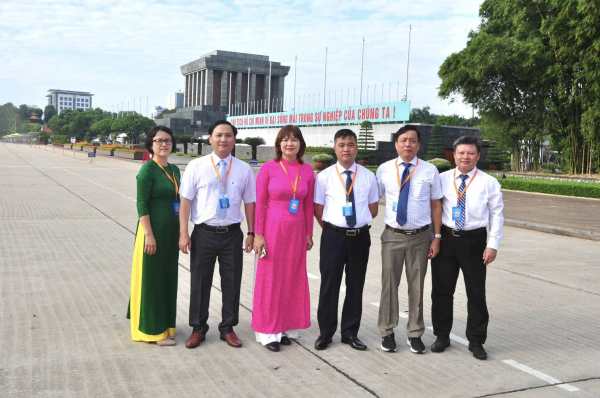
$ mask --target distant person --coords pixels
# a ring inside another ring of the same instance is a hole
[[[181,188],[180,234],[179,247],[184,254],[190,252],[190,269],[191,273],[189,323],[194,330],[186,342],[186,347],[195,348],[204,340],[209,329],[208,323],[210,298],[215,263],[218,258],[221,282],[222,300],[221,322],[219,326],[220,338],[232,347],[241,347],[242,343],[232,328],[238,324],[240,292],[243,267],[243,251],[249,252],[253,249],[255,204],[256,198],[255,177],[250,167],[245,163],[230,155],[235,144],[237,129],[227,121],[219,120],[209,127],[209,141],[213,149],[212,154],[191,161],[186,168],[182,181]],[[248,236],[244,242],[241,224],[243,217],[240,209],[243,200],[248,229]],[[190,239],[188,228],[190,215],[194,228]]]
[[[475,167],[480,157],[480,145],[476,137],[462,136],[454,142],[454,157],[457,168],[440,174],[443,193],[443,218],[442,239],[440,253],[432,262],[432,319],[434,334],[437,338],[431,348],[433,352],[442,352],[451,345],[449,337],[453,322],[453,298],[460,270],[463,274],[468,302],[467,307],[468,312],[466,334],[469,344],[468,348],[476,359],[485,360],[488,356],[483,346],[486,340],[489,317],[486,301],[485,287],[487,266],[495,260],[502,233],[503,221],[503,205],[501,187],[497,180]],[[489,237],[486,229],[489,225]]]
[[[154,342],[162,347],[175,345],[174,339],[176,322],[179,246],[179,199],[180,171],[178,167],[168,163],[168,158],[175,145],[175,139],[171,129],[161,126],[156,126],[148,133],[145,143],[145,148],[154,155],[153,160],[143,164],[137,176],[137,207],[139,219],[136,235],[132,267],[130,300],[127,316],[131,321],[131,333],[133,341]]]
[[[371,221],[377,215],[379,195],[375,175],[367,169],[355,163],[358,147],[356,134],[350,129],[341,129],[334,135],[334,149],[339,162],[320,173],[315,184],[314,205],[316,219],[323,229],[320,248],[320,261],[321,283],[317,316],[320,330],[320,334],[314,345],[317,350],[325,350],[331,342],[337,328],[339,292],[345,269],[346,292],[341,319],[341,342],[359,350],[366,350],[367,346],[359,340],[358,335],[362,313],[362,298],[371,242],[369,231]]]
[[[306,263],[307,251],[313,247],[313,238],[314,210],[313,201],[315,177],[313,168],[303,160],[306,144],[298,126],[287,125],[280,130],[275,141],[275,159],[266,163],[261,167],[257,179],[257,206],[256,210],[254,250],[259,256],[264,249],[266,255],[258,259],[253,300],[252,328],[256,333],[256,339],[268,349],[275,352],[279,351],[281,345],[291,345],[291,338],[297,338],[300,330],[310,327],[310,296]]]
[[[423,354],[427,351],[421,339],[425,329],[423,314],[423,298],[425,277],[427,272],[428,260],[433,258],[439,253],[442,214],[441,203],[442,193],[439,174],[435,166],[417,157],[420,146],[420,133],[415,126],[405,125],[396,132],[394,136],[398,157],[381,165],[377,172],[379,194],[386,197],[385,228],[381,236],[382,268],[382,287],[379,311],[378,327],[382,338],[381,349],[386,352],[395,352],[397,348],[394,329],[399,325],[399,312],[398,289],[404,267],[408,288],[408,320],[406,328],[407,343],[413,353]],[[430,226],[432,222],[435,235],[432,241]]]

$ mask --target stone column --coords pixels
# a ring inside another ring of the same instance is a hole
[[[285,78],[284,76],[280,76],[278,80],[278,87],[277,93],[278,91],[277,97],[280,98],[280,102],[284,95],[284,88]]]
[[[235,91],[236,93],[236,103],[240,103],[241,102],[242,94],[242,74],[241,72],[237,72],[236,83]]]
[[[192,73],[191,76],[192,76],[191,87],[191,101],[190,106],[194,106],[195,104],[197,93],[195,89],[196,85],[196,73]]]
[[[221,97],[220,106],[228,106],[229,82],[229,72],[225,70],[223,70],[221,76]]]
[[[189,94],[188,92],[189,76],[187,75],[184,76],[185,81],[184,90],[184,107],[187,107],[188,98]]]
[[[200,88],[200,71],[196,72],[196,95],[194,105],[195,106],[199,105],[200,93],[199,86]]]
[[[271,86],[269,79],[270,80],[268,73],[266,76],[265,74],[263,94],[264,100],[264,104],[266,104],[266,106],[264,106],[264,113],[268,113],[266,112],[271,108],[268,106],[268,102],[270,97],[269,95]]]
[[[251,77],[249,81],[250,87],[250,109],[251,113],[256,113],[257,106],[256,101],[256,75],[255,73],[251,73]]]
[[[197,72],[199,73],[199,90],[198,105],[203,105],[204,103],[203,98],[204,100],[204,71],[200,70],[202,71]]]
[[[209,69],[206,69],[205,74],[206,74],[205,81],[205,105],[213,105],[212,100],[213,77],[213,71]]]

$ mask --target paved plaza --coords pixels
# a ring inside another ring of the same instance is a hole
[[[358,336],[370,348],[362,353],[340,343],[339,332],[328,350],[316,351],[313,344],[319,333],[316,318],[320,280],[318,262],[320,227],[315,227],[315,246],[308,256],[312,325],[295,343],[276,354],[256,343],[251,324],[254,254],[245,254],[241,297],[240,324],[234,329],[245,345],[239,350],[220,342],[217,327],[221,310],[220,281],[215,271],[207,340],[193,350],[184,347],[191,330],[188,325],[189,283],[189,256],[180,254],[177,331],[175,348],[132,342],[126,315],[130,285],[131,263],[137,217],[135,205],[137,162],[99,156],[91,164],[83,153],[0,143],[0,397],[313,397],[474,397],[504,395],[515,397],[600,397],[600,242],[505,226],[496,262],[488,267],[487,296],[490,315],[486,361],[475,360],[465,347],[466,299],[463,281],[458,282],[455,298],[452,346],[441,355],[429,352],[435,337],[429,328],[423,337],[428,353],[415,356],[406,345],[407,289],[404,279],[400,288],[401,323],[397,331],[398,353],[381,352],[377,323],[381,268],[381,239],[384,207],[373,223],[371,253],[365,288],[362,326]],[[505,216],[512,220],[598,231],[599,200],[554,198],[540,195],[507,192]],[[431,327],[431,280],[426,278],[424,313],[426,326]],[[566,211],[550,207],[555,199],[562,202]]]

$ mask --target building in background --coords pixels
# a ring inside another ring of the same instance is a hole
[[[151,109],[151,118],[154,118],[162,113],[164,109],[160,106],[153,106]]]
[[[83,92],[55,89],[49,89],[49,94],[45,97],[48,97],[48,105],[54,105],[59,115],[62,110],[69,109],[73,110],[78,109],[86,110],[92,108],[92,98],[93,94],[89,92]]]
[[[184,106],[184,94],[181,90],[177,91],[178,92],[168,94],[168,98],[167,109],[173,109],[180,108]]]

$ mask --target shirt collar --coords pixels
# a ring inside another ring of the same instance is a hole
[[[224,160],[227,166],[231,161],[232,157],[231,153],[227,158],[223,159],[219,158],[213,151],[211,154],[211,156],[213,160],[215,165],[218,165],[221,160]]]
[[[470,177],[468,178],[472,178],[475,172],[477,171],[477,167],[476,166],[468,173],[466,174]],[[461,174],[462,174],[459,170],[457,166],[455,169],[455,179],[459,179]]]
[[[351,167],[349,169],[345,169],[338,161],[336,164],[336,169],[337,167],[338,171],[340,170],[344,170],[339,173],[341,174],[345,171],[349,170],[353,173],[355,172],[356,168],[356,163],[353,163]]]
[[[414,166],[416,166],[416,165],[418,158],[416,155],[409,163],[410,163]],[[401,163],[405,163],[404,162],[400,156],[398,156],[397,161],[397,163],[399,166],[403,164]]]

